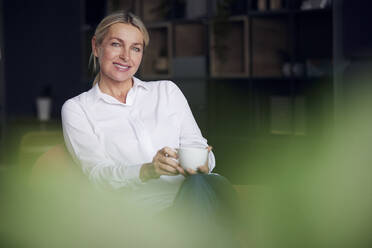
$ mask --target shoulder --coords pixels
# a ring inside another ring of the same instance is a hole
[[[166,105],[176,109],[182,108],[188,104],[188,103],[186,98],[180,89],[177,85],[177,84],[169,80],[159,80],[157,81],[153,81],[143,82],[147,85],[151,95],[158,101],[165,104]]]
[[[83,102],[84,102],[84,98],[85,92],[81,94],[72,98],[71,98],[64,102],[64,104],[62,106],[62,112],[67,111],[65,110],[73,109],[77,107]]]
[[[148,88],[151,92],[155,92],[159,94],[165,94],[170,95],[175,93],[178,94],[182,94],[181,90],[179,88],[173,81],[167,80],[158,80],[156,81],[142,81]]]
[[[61,109],[62,115],[65,113],[73,111],[74,112],[78,112],[80,111],[87,106],[89,106],[92,102],[91,92],[93,89],[90,90],[85,92],[84,92],[76,96],[71,98],[64,102]]]

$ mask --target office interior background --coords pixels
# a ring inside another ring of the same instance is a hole
[[[369,65],[372,54],[371,33],[369,29],[371,2],[339,0],[330,1],[314,0],[140,0],[67,0],[63,1],[27,0],[10,1],[2,0],[0,4],[0,47],[1,51],[0,78],[0,113],[1,171],[5,171],[23,161],[31,164],[42,154],[55,145],[63,142],[61,131],[60,109],[64,101],[90,88],[94,76],[88,67],[90,51],[90,40],[98,23],[106,14],[119,10],[129,10],[141,17],[150,31],[150,43],[137,76],[144,80],[170,79],[179,86],[187,98],[204,136],[214,148],[217,161],[216,171],[238,184],[261,183],[267,170],[280,170],[283,161],[295,153],[304,159],[317,149],[317,144],[329,138],[334,128],[353,110],[350,106],[350,94],[358,85],[350,82],[348,75],[357,74]],[[50,118],[39,120],[37,101],[46,98],[52,101]],[[295,145],[296,151],[288,149]]]

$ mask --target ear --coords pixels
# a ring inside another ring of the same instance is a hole
[[[96,42],[96,36],[93,36],[92,41],[91,39],[92,51],[95,57],[98,57],[98,46]]]

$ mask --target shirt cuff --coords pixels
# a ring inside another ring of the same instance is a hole
[[[130,180],[130,184],[135,185],[142,185],[143,183],[141,179],[140,178],[140,171],[143,165],[144,164],[137,164],[139,165],[135,165],[123,167],[124,169],[125,167],[125,174],[128,180],[129,182]]]

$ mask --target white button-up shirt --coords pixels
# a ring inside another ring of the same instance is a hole
[[[144,184],[139,178],[140,167],[145,163],[151,162],[157,151],[166,146],[173,148],[184,146],[207,146],[207,141],[203,138],[190,109],[186,99],[178,87],[172,81],[158,81],[144,82],[134,77],[134,83],[127,95],[126,103],[122,103],[113,97],[102,92],[97,83],[92,89],[66,101],[62,108],[62,119],[63,131],[66,145],[69,151],[81,166],[84,173],[96,184],[116,189],[130,189],[135,192],[135,198],[151,203],[157,202],[160,209],[170,206],[184,178],[182,175],[172,176],[162,176],[158,179],[149,180]],[[209,158],[210,172],[215,166],[214,154],[210,151]]]

